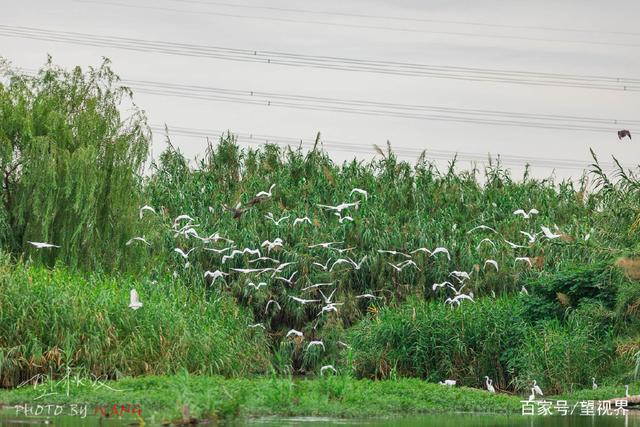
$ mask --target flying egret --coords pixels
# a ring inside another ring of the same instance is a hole
[[[350,221],[352,222],[355,220],[350,216],[345,216],[343,217],[339,212],[335,212],[334,215],[336,215],[339,219],[339,223],[342,224],[346,221]]]
[[[260,274],[274,270],[271,268],[252,269],[238,268],[232,268],[229,270],[243,274],[251,274],[255,273],[256,274]]]
[[[326,366],[322,366],[320,370],[320,374],[321,376],[323,375],[325,370],[330,370],[335,374],[337,374],[337,370],[335,369],[333,365],[324,365]]]
[[[492,259],[487,259],[484,264],[485,270],[487,264],[493,265],[497,273],[499,270],[498,265],[497,261],[496,261]]]
[[[261,323],[255,323],[257,324],[248,325],[249,328],[255,328],[259,327],[263,329],[264,330],[266,330],[265,326]]]
[[[318,289],[324,300],[325,304],[331,304],[331,300],[333,296],[337,290],[337,288],[334,288],[334,289],[329,296],[330,297],[325,296],[325,294],[321,291],[323,290]]]
[[[294,335],[298,337],[303,337],[303,332],[293,329],[290,329],[286,335],[287,338],[291,336],[292,335]]]
[[[265,307],[265,313],[267,313],[270,305],[273,304],[274,304],[277,306],[278,310],[281,310],[281,308],[280,304],[276,301],[271,299],[271,300],[268,301]]]
[[[297,263],[297,261],[293,262],[288,262],[279,264],[277,268],[273,269],[273,273],[271,277],[273,278],[277,274],[282,272],[285,268],[289,266]]]
[[[48,243],[42,242],[38,242],[28,241],[28,243],[34,246],[38,249],[55,248],[60,248],[60,246]]]
[[[332,282],[328,283],[323,283],[313,284],[304,288],[301,289],[301,291],[304,291],[312,289],[317,289],[324,286],[332,286],[335,284]]]
[[[551,239],[555,239],[563,236],[560,234],[555,234],[548,228],[544,226],[541,226],[542,232],[543,232],[545,237],[551,240]]]
[[[183,259],[187,260],[189,255],[195,248],[191,248],[190,250],[185,253],[181,248],[175,248],[174,251],[180,255]]]
[[[188,215],[184,214],[182,214],[175,218],[174,221],[173,228],[175,229],[181,221],[186,220],[187,220],[188,223],[192,223],[194,220],[193,218]]]
[[[220,249],[212,248],[203,248],[204,250],[216,253],[220,255],[221,254],[232,249],[234,247],[229,247]]]
[[[495,393],[495,389],[492,384],[492,380],[487,376],[485,376],[486,382],[486,386],[487,390],[491,393]]]
[[[517,209],[519,210],[514,211],[513,215],[522,215],[524,219],[528,219],[531,217],[530,216],[539,214],[538,210],[534,208],[526,212],[522,209]]]
[[[432,253],[428,248],[422,247],[417,249],[416,249],[410,252],[411,255],[413,255],[419,252],[428,253],[426,254],[431,255]]]
[[[592,389],[595,390],[599,387],[598,386],[595,381],[595,377],[592,377]]]
[[[344,242],[323,242],[325,243],[321,243],[308,246],[308,248],[312,249],[315,248],[320,247],[326,249],[330,249],[332,245],[338,244],[342,244]]]
[[[488,238],[483,238],[476,247],[476,250],[479,251],[483,243],[488,243],[492,245],[494,249],[496,249],[496,245],[495,244],[492,240]]]
[[[305,299],[290,295],[289,298],[303,305],[308,304],[306,303],[321,302],[321,300],[315,300]]]
[[[358,200],[357,202],[349,203],[343,203],[339,205],[335,206],[331,206],[327,205],[317,204],[317,206],[324,209],[331,210],[338,212],[340,212],[345,209],[352,207],[356,207],[357,208],[360,202]]]
[[[477,226],[468,231],[467,234],[469,234],[476,230],[480,229],[481,230],[487,230],[492,232],[496,234],[500,234],[493,228],[485,225],[481,225]]]
[[[532,234],[524,231],[520,231],[520,233],[524,235],[529,239],[528,242],[530,244],[535,243],[537,236],[540,233],[536,233]]]
[[[261,247],[267,247],[268,253],[270,253],[272,249],[278,248],[282,248],[283,246],[283,241],[281,238],[277,238],[272,241],[266,240],[262,242]]]
[[[269,257],[263,256],[261,256],[261,257],[248,261],[249,264],[257,263],[258,262],[267,261],[271,262],[275,264],[279,264],[280,262],[280,261]]]
[[[350,193],[350,197],[351,196],[355,193],[356,193],[360,194],[364,196],[366,201],[368,198],[368,192],[362,189],[358,188],[353,188]]]
[[[475,302],[473,298],[469,295],[465,294],[462,294],[458,295],[453,298],[447,298],[445,301],[446,304],[450,304],[452,308],[455,303],[458,306],[460,306],[461,301],[466,299],[472,302]]]
[[[516,257],[514,261],[514,264],[519,261],[528,263],[530,268],[531,266],[532,268],[532,263],[529,257]]]
[[[295,218],[293,224],[295,226],[298,224],[303,224],[305,223],[312,224],[312,223],[309,217],[305,216],[306,217],[299,218]]]
[[[310,341],[307,346],[306,350],[309,350],[310,347],[315,346],[321,346],[324,352],[325,351],[326,351],[324,343],[321,341],[315,340],[317,341]]]
[[[294,278],[298,272],[299,271],[294,271],[288,279],[283,277],[281,277],[279,276],[274,279],[279,280],[280,280],[286,283],[291,286],[295,285],[296,281]]]
[[[543,396],[543,393],[541,389],[537,384],[537,382],[535,379],[533,382],[533,388],[532,390],[536,393],[542,396]]]
[[[444,381],[440,381],[439,383],[440,385],[444,385],[450,387],[452,387],[456,385],[456,380],[446,380]]]
[[[346,252],[352,251],[356,247],[342,248],[333,248],[333,247],[329,249],[331,249],[335,251],[340,255]]]
[[[450,282],[446,281],[445,281],[441,283],[434,283],[432,286],[432,290],[434,291],[439,288],[441,288],[448,285],[449,286],[453,287],[453,286]]]
[[[139,218],[142,219],[144,211],[149,211],[155,214],[156,214],[156,212],[154,208],[148,205],[144,205],[146,206],[141,207],[139,211]]]
[[[268,198],[272,197],[272,192],[274,187],[275,189],[276,184],[272,184],[269,189],[269,191],[262,191],[256,194],[256,198],[264,197]]]
[[[417,265],[414,261],[410,260],[405,261],[397,264],[397,265],[387,262],[387,264],[391,265],[397,272],[401,272],[404,268],[408,266],[412,266],[421,271],[417,266]]]
[[[516,244],[505,239],[504,238],[504,242],[508,244],[512,249],[527,248],[527,246],[524,246]]]
[[[329,258],[325,264],[322,264],[317,262],[313,262],[312,265],[316,266],[325,271],[329,268],[329,264],[332,258]]]
[[[127,247],[128,246],[131,245],[133,242],[138,241],[142,242],[147,245],[150,246],[151,246],[149,242],[143,237],[135,237],[126,242]]]
[[[144,303],[140,302],[139,296],[135,288],[130,290],[130,303],[128,307],[134,310],[136,310],[142,307]]]
[[[451,260],[451,257],[449,252],[448,249],[447,249],[443,247],[436,247],[432,252],[430,256],[432,257],[438,254],[439,253],[444,253],[446,254],[449,261]]]
[[[470,280],[470,276],[468,272],[453,270],[449,275],[449,277],[453,276],[455,278],[460,282],[464,282],[464,280]]]
[[[209,277],[212,278],[212,284],[219,278],[223,278],[224,280],[224,276],[228,276],[230,274],[220,271],[221,270],[218,270],[214,271],[207,271],[204,273],[204,277],[207,278]]]
[[[375,296],[374,295],[369,293],[364,293],[366,294],[363,294],[355,296],[356,299],[368,298],[369,299],[375,299],[379,298]]]
[[[337,313],[338,309],[337,310],[338,305],[342,305],[342,303],[329,303],[323,307],[316,317],[318,317],[322,315],[323,313],[328,312],[332,312],[332,311]]]
[[[266,282],[259,282],[257,285],[252,282],[251,282],[246,285],[247,288],[252,287],[257,291],[258,290],[262,287],[264,286],[264,287],[268,286]]]
[[[409,259],[411,258],[411,255],[401,252],[393,250],[380,250],[380,248],[377,252],[382,254],[386,253],[387,254],[395,255],[399,255]]]
[[[220,240],[222,240],[230,244],[232,244],[235,242],[234,241],[227,238],[221,237],[217,231],[206,239],[212,242],[216,242]]]
[[[276,220],[271,212],[269,212],[266,216],[265,214],[265,218],[270,220],[271,221],[277,226],[279,226],[281,222],[282,222],[290,218],[290,216],[286,216],[279,218],[281,219]]]

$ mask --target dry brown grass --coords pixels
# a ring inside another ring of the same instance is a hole
[[[633,280],[640,280],[640,259],[623,257],[618,259],[615,263],[616,266],[622,269],[629,278]]]

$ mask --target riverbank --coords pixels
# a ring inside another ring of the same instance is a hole
[[[35,387],[29,386],[0,391],[0,403],[6,406],[56,404],[62,405],[87,404],[88,417],[111,414],[114,406],[130,405],[131,411],[122,415],[128,418],[136,418],[135,413],[139,409],[140,417],[153,424],[191,419],[223,419],[277,416],[317,416],[349,418],[403,416],[430,413],[471,412],[478,413],[520,413],[522,397],[503,393],[491,394],[483,390],[464,387],[448,387],[415,379],[403,379],[376,381],[355,379],[345,376],[329,376],[313,379],[277,378],[227,379],[220,377],[176,375],[129,378],[110,382],[83,380],[69,378]],[[568,400],[576,400],[584,398],[601,399],[624,395],[624,387],[603,387],[596,391],[579,391],[562,397]],[[633,394],[640,392],[640,384],[636,383],[631,389]]]

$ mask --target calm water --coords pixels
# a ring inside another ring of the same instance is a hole
[[[232,424],[239,426],[289,426],[322,427],[337,425],[341,426],[400,427],[434,426],[455,427],[487,427],[494,426],[541,427],[640,427],[640,411],[631,412],[625,417],[606,416],[602,417],[566,416],[527,417],[516,415],[511,416],[454,414],[440,415],[427,415],[405,418],[354,420],[347,420],[317,417],[283,418],[267,418],[247,420]],[[12,411],[3,410],[0,414],[0,426],[7,427],[22,427],[30,425],[48,425],[66,427],[90,426],[115,427],[137,425],[136,419],[102,419],[89,415],[85,418],[67,416],[35,417],[19,417]],[[146,425],[155,425],[152,420],[146,419]]]

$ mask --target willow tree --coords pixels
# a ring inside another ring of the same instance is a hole
[[[125,243],[135,232],[141,177],[148,151],[149,131],[144,114],[133,102],[131,90],[121,85],[106,59],[96,68],[91,67],[84,71],[77,67],[70,72],[54,66],[50,59],[34,77],[18,73],[5,64],[0,64],[0,164],[2,170],[3,243],[15,253],[23,253],[50,263],[61,261],[73,267],[111,269],[121,267],[124,261],[122,254]],[[27,241],[44,241],[59,245],[61,249],[35,250]]]

